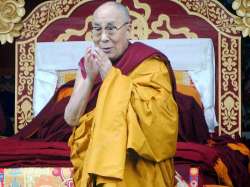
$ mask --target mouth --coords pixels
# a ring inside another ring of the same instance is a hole
[[[104,53],[110,53],[112,49],[111,47],[107,47],[105,48],[101,48]]]

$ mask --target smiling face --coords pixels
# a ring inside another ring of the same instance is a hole
[[[92,35],[93,41],[97,47],[98,47],[103,50],[104,53],[106,53],[110,60],[114,61],[118,59],[124,52],[127,49],[128,45],[129,35],[130,33],[129,18],[126,17],[123,11],[122,11],[114,5],[116,4],[109,2],[111,3],[106,3],[102,5],[96,10],[94,14],[94,18],[92,24],[93,28],[97,28],[93,30]],[[94,30],[98,30],[98,34],[94,31]]]

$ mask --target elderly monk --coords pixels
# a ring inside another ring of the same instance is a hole
[[[83,59],[81,60],[72,95],[66,107],[64,117],[67,123],[75,128],[69,140],[69,145],[71,149],[71,161],[74,167],[74,182],[77,187],[95,186],[114,187],[174,187],[174,168],[173,159],[176,149],[178,122],[178,108],[173,97],[174,83],[172,71],[166,57],[157,50],[138,42],[131,44],[129,40],[131,28],[129,15],[127,9],[121,4],[114,2],[106,2],[97,8],[93,15],[92,34],[95,49],[88,49]]]

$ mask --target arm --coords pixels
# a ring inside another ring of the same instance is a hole
[[[88,49],[84,58],[85,60],[84,66],[87,74],[86,78],[83,78],[80,68],[79,68],[77,72],[76,79],[74,87],[73,92],[69,101],[69,102],[66,107],[64,115],[65,121],[71,126],[75,126],[79,124],[79,120],[82,114],[84,114],[88,101],[88,99],[92,89],[94,81],[98,73],[98,67],[95,61],[95,59],[92,53],[91,54],[91,49]]]
[[[74,87],[73,92],[69,101],[69,102],[66,107],[64,115],[65,120],[70,126],[74,126],[78,125],[78,122],[81,116],[84,112],[86,108],[88,100],[88,98],[91,92],[93,85],[92,81],[89,78],[83,79],[80,69],[77,72],[76,79]]]

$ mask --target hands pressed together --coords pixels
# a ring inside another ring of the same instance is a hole
[[[110,60],[106,54],[99,48],[95,48],[95,49],[88,48],[87,50],[84,58],[85,60],[84,66],[86,71],[87,76],[93,83],[99,72],[103,81],[111,68],[112,66],[112,64]]]

